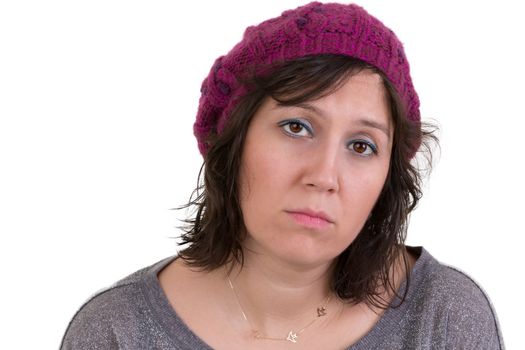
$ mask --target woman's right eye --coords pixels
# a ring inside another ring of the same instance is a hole
[[[309,136],[312,134],[311,129],[311,128],[306,122],[298,120],[286,120],[284,121],[283,121],[278,124],[283,130],[283,131],[292,136],[297,137]]]

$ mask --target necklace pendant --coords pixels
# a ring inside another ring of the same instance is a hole
[[[252,335],[254,339],[262,339],[263,337],[261,333],[257,330],[252,330]]]
[[[321,317],[326,315],[326,308],[324,307],[318,307],[317,310],[318,317]]]
[[[291,342],[293,343],[297,343],[298,335],[291,330],[288,335],[286,339],[286,340]]]

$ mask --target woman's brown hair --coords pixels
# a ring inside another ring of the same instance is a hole
[[[284,105],[292,105],[317,99],[332,93],[351,76],[365,69],[373,70],[382,77],[389,101],[394,127],[394,139],[389,170],[383,189],[370,215],[358,236],[336,259],[331,280],[331,288],[341,299],[355,303],[364,301],[372,305],[385,308],[389,303],[381,297],[383,291],[396,294],[391,267],[401,258],[408,276],[408,263],[404,245],[406,236],[408,217],[422,196],[421,190],[422,172],[411,160],[415,144],[426,150],[426,158],[430,170],[431,162],[430,141],[438,142],[432,131],[425,131],[421,124],[407,120],[403,106],[394,87],[382,72],[358,59],[337,55],[316,55],[302,58],[274,66],[266,76],[247,75],[243,81],[249,92],[239,100],[221,134],[212,136],[207,140],[209,146],[199,177],[199,182],[189,202],[182,208],[195,208],[194,216],[186,220],[180,244],[185,246],[178,254],[190,266],[210,271],[235,261],[243,265],[242,243],[247,234],[239,201],[239,176],[244,142],[251,119],[265,98],[270,97]]]

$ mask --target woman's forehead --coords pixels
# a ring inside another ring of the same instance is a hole
[[[263,100],[259,109],[267,109],[272,110],[281,107],[299,107],[310,111],[321,116],[325,116],[331,109],[345,106],[350,109],[356,110],[371,109],[377,111],[378,109],[382,110],[385,118],[390,119],[390,112],[388,95],[384,83],[383,78],[377,73],[367,69],[347,76],[334,84],[334,86],[327,88],[325,93],[321,93],[313,98],[307,99],[298,98],[302,92],[296,92],[292,95],[276,96],[277,97],[266,96]]]

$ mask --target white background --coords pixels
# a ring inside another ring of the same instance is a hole
[[[299,1],[206,1],[194,2],[156,1],[3,1],[0,6],[0,286],[1,349],[57,349],[66,325],[82,302],[97,290],[142,267],[176,252],[177,220],[185,215],[169,209],[185,203],[194,188],[201,159],[191,132],[202,82],[215,58],[225,53],[241,39],[244,28],[304,3]],[[394,30],[404,43],[422,105],[422,118],[436,120],[441,128],[441,154],[425,190],[425,196],[412,218],[408,244],[425,246],[437,259],[465,270],[487,290],[497,310],[508,349],[525,348],[522,332],[523,302],[523,265],[524,154],[524,27],[519,2],[401,1],[361,1],[360,4]]]

